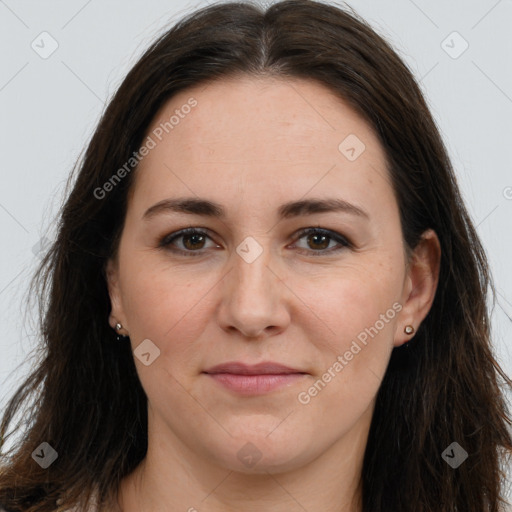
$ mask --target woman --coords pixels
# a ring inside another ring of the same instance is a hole
[[[222,3],[193,13],[157,40],[129,73],[107,109],[89,145],[62,213],[57,239],[46,256],[36,280],[42,294],[44,359],[8,404],[1,427],[4,434],[27,397],[39,398],[29,409],[27,434],[4,460],[0,480],[0,502],[9,511],[98,510],[137,511],[322,510],[352,512],[497,511],[502,504],[502,465],[511,452],[510,417],[499,384],[512,385],[492,356],[486,298],[490,278],[486,256],[463,203],[446,151],[414,77],[388,44],[362,20],[335,7],[308,0],[286,0],[264,9],[249,3]]]

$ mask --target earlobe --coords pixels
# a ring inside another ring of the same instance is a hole
[[[438,284],[441,254],[440,242],[434,230],[430,229],[423,234],[412,255],[408,268],[408,274],[405,281],[403,299],[403,308],[400,315],[401,321],[397,328],[395,338],[395,346],[401,345],[411,339],[430,310],[434,300]],[[415,331],[406,328],[411,325]]]

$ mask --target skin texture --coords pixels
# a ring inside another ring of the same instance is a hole
[[[287,511],[320,510],[332,512],[361,510],[360,473],[376,396],[393,348],[414,338],[403,331],[408,323],[417,329],[432,305],[438,278],[440,247],[435,232],[427,231],[408,265],[405,256],[398,209],[380,142],[366,122],[322,85],[310,81],[240,77],[182,91],[163,106],[147,133],[166,120],[192,96],[199,102],[145,157],[137,169],[117,257],[108,263],[108,283],[112,306],[111,327],[120,322],[134,349],[148,338],[161,352],[148,367],[135,358],[138,374],[148,397],[148,454],[142,464],[123,481],[117,500],[122,511]],[[226,361],[275,361],[307,373],[294,383],[263,395],[242,396],[221,386],[202,371]],[[278,219],[277,209],[286,202],[314,198],[341,198],[367,211],[369,219],[343,212],[328,212]],[[221,204],[227,212],[224,219],[166,211],[143,221],[143,212],[161,200],[182,197],[204,198]],[[345,354],[360,333],[374,325],[395,304],[400,309],[368,342],[339,372],[331,369],[339,356]],[[365,151],[352,162],[337,147],[351,133],[365,144]],[[205,238],[178,237],[169,247],[159,247],[160,239],[189,226],[208,232]],[[250,264],[235,250],[247,236],[256,240],[263,252]],[[346,248],[330,237],[323,241],[320,233],[298,235],[299,230],[310,227],[332,230],[352,242]],[[330,369],[332,378],[306,405],[297,399]],[[250,467],[236,455],[245,446],[259,461]],[[173,253],[171,247],[199,254],[190,256]]]

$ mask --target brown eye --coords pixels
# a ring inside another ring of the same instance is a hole
[[[188,228],[165,236],[159,243],[159,247],[178,253],[194,256],[203,254],[208,247],[204,246],[209,238],[211,241],[211,237],[205,232],[199,229],[193,228]]]
[[[307,238],[309,247],[313,249],[325,249],[329,246],[330,238],[327,236],[323,234],[311,234],[307,236]]]
[[[187,249],[191,250],[198,249],[202,249],[204,244],[205,238],[202,234],[193,234],[189,235],[182,235],[181,237],[183,240],[183,244]]]
[[[299,247],[299,249],[303,249],[310,254],[317,256],[326,255],[340,250],[344,248],[351,247],[351,243],[347,239],[337,232],[319,228],[306,228],[299,233],[297,240],[306,239],[307,247]]]

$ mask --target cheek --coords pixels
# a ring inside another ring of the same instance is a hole
[[[308,314],[308,323],[311,327],[314,321],[326,338],[332,339],[329,344],[337,350],[342,350],[351,339],[355,339],[358,335],[378,322],[378,330],[387,330],[396,315],[392,308],[386,319],[384,328],[380,319],[401,296],[401,283],[403,278],[398,265],[384,265],[381,257],[378,262],[361,259],[357,264],[348,265],[327,271],[321,270],[307,277],[291,276],[287,283],[304,302],[304,312]]]
[[[163,356],[173,354],[173,367],[179,362],[194,355],[194,340],[198,338],[208,318],[207,309],[219,278],[210,272],[198,273],[185,268],[171,267],[167,265],[131,261],[125,267],[122,302],[130,330],[130,336],[134,346],[147,338],[158,346]]]
[[[397,265],[383,268],[380,263],[341,268],[336,275],[317,277],[312,280],[304,281],[299,295],[307,298],[307,304],[311,312],[307,325],[302,327],[308,331],[308,339],[316,348],[321,357],[317,368],[319,380],[314,388],[302,390],[312,399],[319,400],[317,405],[333,403],[366,407],[376,393],[386,369],[393,346],[394,332],[398,314],[402,307],[399,303],[402,276]],[[317,332],[318,336],[313,336],[313,331]],[[309,399],[306,395],[302,403]]]

